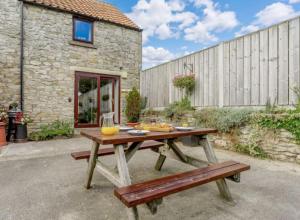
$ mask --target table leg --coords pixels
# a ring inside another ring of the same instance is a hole
[[[120,178],[121,182],[123,186],[127,186],[131,184],[131,181],[127,164],[123,145],[115,145],[114,148],[117,161],[117,165]],[[132,207],[134,208],[127,209],[127,212],[129,220],[137,220],[139,219],[137,207]]]
[[[166,156],[160,153],[159,156],[159,157],[156,163],[155,168],[157,171],[160,171],[166,159]]]
[[[167,143],[169,146],[180,160],[185,163],[189,162],[188,161],[188,158],[187,157],[179,148],[174,142],[174,140],[168,140]]]
[[[162,148],[157,149],[153,150],[158,153],[159,153],[159,157],[156,163],[155,168],[157,171],[161,171],[163,165],[167,157],[162,151],[166,149],[162,149],[165,148],[167,148],[168,147],[167,140],[162,141],[164,142],[164,147]]]
[[[155,168],[156,170],[160,171],[167,157],[167,156],[166,152],[170,151],[171,148],[173,152],[174,152],[176,157],[172,159],[176,159],[180,161],[191,165],[200,168],[209,165],[209,162],[198,159],[185,154],[180,150],[182,143],[178,142],[176,144],[175,140],[171,139],[168,140],[165,140],[165,142],[167,146],[163,146],[165,147],[159,149],[159,157],[156,163]]]
[[[88,165],[87,177],[85,186],[87,190],[88,189],[90,188],[90,187],[93,175],[93,174],[95,167],[97,159],[97,155],[99,147],[99,144],[95,142],[94,142],[92,147],[91,154]]]
[[[127,162],[128,164],[130,160],[138,150],[142,144],[144,142],[135,142],[131,144],[127,150],[127,153],[126,151],[125,156]],[[116,167],[113,169],[117,171],[118,169],[117,164]],[[125,146],[128,147],[126,146],[128,145],[124,145],[123,148],[125,148]]]
[[[203,146],[207,159],[210,163],[218,163],[218,160],[216,156],[212,146],[207,137],[208,136],[203,136],[205,137],[199,137],[199,141],[202,146]],[[226,182],[225,179],[221,179],[217,181],[216,181],[219,191],[222,197],[229,201],[233,201],[233,199]]]
[[[125,154],[126,160],[128,164],[129,161],[134,155],[138,150],[143,143],[144,142],[135,142],[131,144],[131,145]]]

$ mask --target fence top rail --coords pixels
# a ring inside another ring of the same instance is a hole
[[[186,58],[190,56],[195,55],[195,54],[204,52],[204,51],[212,49],[217,47],[224,42],[219,42],[219,43],[203,49],[199,51],[196,51],[192,53],[185,55],[181,57],[176,58],[171,60],[157,65],[146,69],[142,70],[142,74],[144,72],[146,72],[150,70],[155,69],[161,66],[166,65],[173,62],[180,60],[184,58]]]

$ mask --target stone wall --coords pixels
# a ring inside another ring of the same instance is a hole
[[[139,75],[141,67],[142,57],[142,33],[115,25],[103,22],[95,22],[94,27],[95,31],[94,36],[94,48],[89,48],[76,45],[72,41],[72,15],[67,13],[51,10],[41,7],[25,4],[24,15],[25,15],[24,28],[25,32],[24,49],[24,109],[33,117],[34,122],[31,128],[35,128],[41,124],[45,124],[57,119],[68,120],[74,120],[74,87],[75,71],[82,71],[122,76],[121,83],[122,92],[121,109],[125,104],[124,99],[126,92],[134,86],[139,87]],[[20,96],[20,4],[18,0],[0,0],[0,7],[0,105],[7,106],[13,102],[19,102]]]
[[[72,41],[72,15],[70,14],[47,9],[42,7],[27,5],[25,7],[25,24],[24,71],[25,111],[29,113],[34,119],[33,128],[41,124],[49,123],[56,119],[69,120],[74,120],[74,82],[76,70],[88,69],[92,72],[98,72],[120,73],[120,75],[125,72],[128,77],[122,77],[121,84],[122,90],[126,91],[134,86],[139,86],[139,72],[141,68],[141,60],[142,36],[140,32],[103,22],[94,22],[94,44],[95,48],[89,48],[76,45]],[[125,93],[123,91],[122,96],[122,105],[124,105],[124,97]]]
[[[275,131],[268,129],[264,129],[252,126],[248,126],[242,127],[231,131],[231,133],[224,133],[210,134],[209,137],[212,142],[213,142],[215,147],[223,149],[232,151],[236,151],[235,145],[241,144],[245,146],[249,145],[254,144],[262,148],[267,154],[271,159],[279,160],[289,162],[300,163],[300,144],[296,140],[294,136],[289,132],[285,130],[281,130]],[[144,119],[148,118],[159,119],[164,119],[163,112],[157,111],[156,110],[156,114],[152,114],[144,116],[143,115]],[[195,146],[191,143],[191,139],[183,139],[184,143],[189,146]]]
[[[20,46],[20,3],[16,0],[1,0],[0,3],[0,105],[5,105],[6,107],[13,102],[19,102],[20,86],[20,72],[19,68]]]
[[[256,142],[270,157],[274,159],[279,160],[290,162],[296,162],[300,164],[300,145],[296,141],[292,134],[284,130],[281,130],[276,132],[269,130],[264,130],[255,128],[248,126],[249,127],[244,127],[230,134],[224,134],[212,135],[211,137],[217,147],[229,150],[234,150],[234,146],[237,144],[242,144],[247,145]]]

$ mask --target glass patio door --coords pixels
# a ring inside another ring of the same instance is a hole
[[[75,117],[75,127],[96,127],[100,126],[99,120],[102,115],[109,112],[115,112],[115,116],[114,119],[116,123],[119,123],[120,110],[119,101],[120,96],[119,77],[102,76],[104,75],[85,73],[76,73],[75,86],[75,109],[74,113]]]
[[[100,91],[101,99],[100,101],[101,105],[100,109],[101,115],[106,113],[113,112],[114,110],[114,93],[113,95],[114,87],[114,80],[112,79],[106,78],[102,78],[101,76],[100,81]]]
[[[98,112],[99,107],[98,94],[98,78],[90,75],[77,75],[76,78],[76,84],[75,99],[77,103],[76,102],[75,111],[75,124],[79,127],[88,127],[97,126],[98,124],[99,117]]]

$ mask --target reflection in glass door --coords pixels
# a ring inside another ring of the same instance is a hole
[[[100,109],[101,111],[101,115],[106,113],[113,112],[114,112],[114,106],[113,99],[114,95],[113,93],[114,81],[113,79],[103,78],[101,76],[100,87],[100,91],[101,99],[100,101],[101,105]]]
[[[114,119],[115,123],[119,123],[120,119],[120,108],[119,104],[120,94],[120,77],[106,76],[96,74],[86,73],[76,73],[75,86],[75,112],[74,110],[75,118],[75,127],[95,127],[99,126],[99,120],[102,114],[110,112],[115,112],[115,116]]]
[[[115,123],[119,123],[118,119],[119,111],[119,101],[118,103],[119,98],[117,94],[118,94],[118,89],[117,91],[118,86],[117,81],[115,78],[107,77],[100,77],[100,94],[101,98],[100,103],[100,115],[111,112],[115,113],[114,119]]]
[[[89,77],[84,77],[84,76],[79,78],[78,83],[78,116],[77,121],[78,125],[97,125],[98,123],[98,82],[97,78]]]

